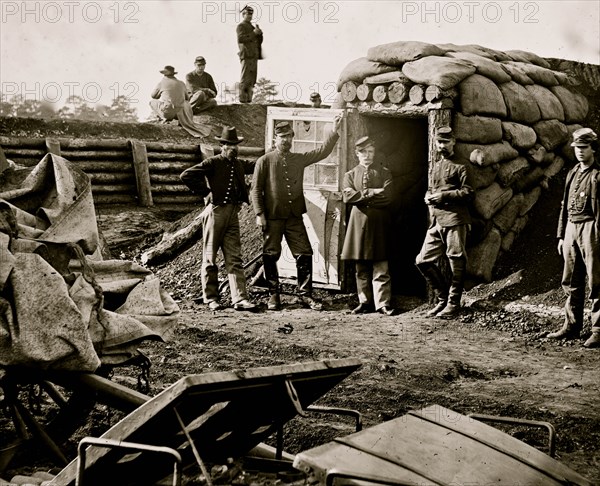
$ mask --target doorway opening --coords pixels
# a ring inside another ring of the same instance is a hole
[[[409,295],[426,296],[426,283],[413,263],[421,247],[427,230],[428,221],[427,210],[424,199],[428,183],[428,118],[406,118],[362,116],[364,125],[369,136],[374,140],[383,164],[393,173],[393,197],[391,207],[392,225],[389,244],[390,252],[389,261],[392,284],[392,290],[395,295]]]

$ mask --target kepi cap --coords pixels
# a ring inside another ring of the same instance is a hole
[[[320,99],[321,97],[319,93],[318,92],[314,92],[310,94],[310,99],[311,101],[316,99]]]
[[[593,130],[589,128],[582,128],[573,132],[573,141],[570,145],[574,147],[581,146],[586,146],[590,145],[598,140],[597,134]]]
[[[453,140],[454,138],[453,132],[451,127],[445,126],[444,127],[440,127],[436,130],[435,137],[436,140],[447,140],[445,141]]]
[[[232,144],[238,144],[244,140],[243,136],[238,138],[236,128],[234,127],[223,127],[221,137],[214,137],[219,141],[223,143]]]
[[[197,63],[206,64],[206,60],[205,59],[203,56],[197,56],[194,62]]]
[[[368,136],[364,136],[359,139],[355,142],[355,146],[357,150],[359,150],[371,145],[374,145],[374,142]]]
[[[281,121],[283,122],[278,122],[275,126],[275,135],[283,136],[286,135],[290,134],[294,135],[294,132],[290,123],[286,121]]]
[[[169,75],[173,75],[177,74],[174,67],[169,65],[168,65],[158,72],[162,73],[160,74]]]
[[[254,11],[254,9],[248,5],[245,5],[240,12],[241,13],[245,11],[247,11],[249,13],[253,13]]]

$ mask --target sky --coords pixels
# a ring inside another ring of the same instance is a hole
[[[96,1],[76,0],[54,1],[22,1],[0,0],[0,90],[5,98],[14,95],[55,102],[59,108],[70,93],[80,96],[90,104],[109,104],[116,95],[126,96],[143,121],[149,114],[149,94],[162,77],[158,71],[168,64],[176,68],[180,80],[193,69],[193,59],[200,54],[207,59],[206,71],[212,75],[219,90],[239,80],[240,67],[235,31],[244,2],[180,0]],[[600,65],[600,0],[568,1],[475,1],[281,1],[247,2],[255,8],[254,21],[264,32],[263,53],[265,58],[259,62],[258,75],[274,81],[281,96],[285,101],[307,103],[311,91],[320,91],[325,103],[331,103],[335,95],[335,82],[343,68],[352,60],[365,56],[369,47],[402,40],[414,40],[433,43],[476,44],[500,50],[526,50],[545,57],[557,57]]]

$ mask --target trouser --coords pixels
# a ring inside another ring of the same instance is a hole
[[[226,204],[217,206],[209,204],[201,214],[203,227],[203,259],[201,275],[205,303],[219,300],[217,255],[218,249],[222,250],[229,281],[232,304],[248,298],[241,251],[240,230],[238,215],[240,204]]]
[[[189,102],[194,112],[195,113],[203,111],[218,105],[216,99],[210,97],[208,94],[201,90],[198,90],[191,95]]]
[[[284,236],[296,263],[298,288],[299,295],[312,295],[312,250],[302,217],[290,217],[286,219],[271,219],[267,221],[267,228],[263,235],[263,265],[270,292],[275,293],[279,291],[279,279],[277,263],[281,255],[281,241]]]
[[[565,305],[565,322],[569,328],[581,330],[583,325],[583,321],[585,298],[585,288],[586,274],[590,291],[589,296],[592,305],[591,310],[592,332],[600,332],[600,240],[597,227],[594,221],[578,223],[567,222],[563,246],[564,266],[562,280],[562,286],[567,298]]]
[[[239,100],[242,103],[248,103],[252,101],[254,88],[257,78],[257,69],[258,59],[243,59],[241,62],[241,78],[239,88],[240,89]]]
[[[416,259],[416,264],[436,294],[436,298],[443,297],[446,289],[440,274],[434,276],[431,268],[439,257],[446,255],[449,260],[452,276],[450,287],[447,291],[447,295],[449,302],[455,305],[460,305],[466,271],[466,241],[468,229],[468,225],[460,225],[449,227],[442,227],[435,221],[428,230],[422,248]]]
[[[359,302],[362,304],[369,304],[374,303],[376,310],[382,307],[391,305],[391,282],[388,263],[386,260],[380,261],[359,260],[355,262],[357,291]]]
[[[157,116],[163,120],[167,121],[171,121],[176,117],[178,110],[174,107],[172,103],[166,103],[165,101],[158,99],[151,99],[149,103],[152,110]]]

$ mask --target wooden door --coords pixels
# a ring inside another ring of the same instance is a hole
[[[343,118],[340,130],[340,138],[333,151],[327,158],[306,168],[304,172],[304,193],[307,209],[304,220],[313,251],[313,283],[317,286],[335,289],[340,289],[343,275],[339,257],[344,234],[345,206],[342,201],[341,186],[346,169],[345,138],[345,122]],[[336,115],[343,115],[344,110],[308,108],[287,108],[269,107],[267,114],[266,139],[265,147],[268,152],[273,146],[275,122],[291,121],[295,134],[291,151],[296,152],[307,152],[320,147],[333,127],[333,120]],[[282,246],[282,254],[278,264],[280,275],[284,281],[296,283],[296,263],[284,239]]]

